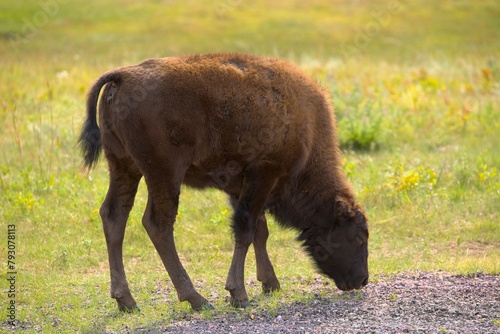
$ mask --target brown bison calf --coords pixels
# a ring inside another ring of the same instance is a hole
[[[226,192],[234,209],[232,223],[235,239],[235,248],[225,287],[230,293],[233,306],[247,306],[248,298],[244,284],[244,262],[250,243],[254,245],[257,267],[257,277],[266,293],[280,288],[266,249],[268,234],[265,211],[270,211],[282,226],[295,228],[300,231],[299,239],[321,271],[331,277],[341,290],[360,289],[368,281],[367,252],[368,231],[366,218],[341,170],[340,163],[341,157],[336,137],[333,111],[323,90],[297,68],[282,60],[235,54],[209,54],[147,60],[138,65],[119,68],[103,74],[89,91],[87,102],[87,117],[79,140],[83,151],[86,166],[90,168],[96,163],[102,146],[109,166],[110,180],[108,192],[100,211],[108,250],[111,279],[111,296],[116,299],[121,310],[137,308],[129,289],[122,260],[122,246],[126,222],[141,178],[145,177],[149,196],[143,223],[169,274],[181,301],[188,301],[195,310],[211,305],[196,291],[176,252],[173,234],[181,183],[197,188],[214,187]],[[96,118],[99,93],[105,84],[99,107],[99,129]]]

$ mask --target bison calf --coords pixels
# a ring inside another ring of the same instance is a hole
[[[122,260],[122,246],[127,218],[132,207],[140,178],[144,176],[148,191],[148,203],[143,218],[143,224],[162,260],[181,301],[188,301],[194,309],[210,306],[209,302],[196,291],[177,254],[173,234],[181,183],[196,188],[215,187],[227,193],[234,210],[232,224],[235,240],[234,252],[225,287],[230,292],[232,305],[240,307],[248,305],[248,298],[244,284],[244,262],[249,247],[253,242],[256,258],[257,276],[265,293],[281,288],[266,250],[268,234],[265,211],[271,213],[282,226],[295,228],[300,232],[299,239],[321,271],[333,279],[341,290],[360,289],[368,281],[367,252],[368,231],[366,218],[341,170],[341,157],[336,136],[334,115],[326,95],[316,82],[310,79],[294,66],[282,60],[237,54],[207,54],[173,58],[151,59],[134,66],[121,67],[103,74],[90,89],[87,101],[87,117],[79,140],[87,167],[91,168],[97,162],[102,146],[109,166],[110,180],[108,192],[100,210],[108,250],[111,280],[111,296],[116,299],[121,310],[130,310],[137,307],[129,289]],[[99,94],[104,85],[99,107],[99,129],[96,117]]]

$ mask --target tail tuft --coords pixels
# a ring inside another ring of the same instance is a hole
[[[115,70],[103,74],[94,84],[89,91],[87,99],[87,115],[78,141],[84,160],[84,164],[88,169],[92,169],[97,164],[102,148],[101,133],[97,121],[97,105],[100,91],[105,84],[112,81],[118,83],[121,79],[121,75],[119,70]]]
[[[86,168],[91,169],[97,164],[102,148],[101,136],[100,131],[95,118],[92,121],[91,117],[87,117],[82,128],[82,131],[78,141],[84,160],[84,164]]]

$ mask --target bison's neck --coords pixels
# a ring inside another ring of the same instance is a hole
[[[302,230],[322,222],[331,221],[336,198],[341,197],[345,200],[355,202],[353,193],[337,161],[331,161],[321,164],[314,160],[295,178],[286,180],[275,194],[269,206],[269,210],[277,219],[280,224]]]

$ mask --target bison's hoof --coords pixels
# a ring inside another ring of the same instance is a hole
[[[201,311],[209,309],[214,309],[214,308],[208,300],[201,296],[202,295],[197,294],[196,296],[190,299],[187,300],[190,304],[192,309],[196,311]]]
[[[206,303],[204,303],[200,305],[195,307],[193,305],[192,308],[193,310],[199,312],[206,310],[213,310],[214,308],[214,306],[210,303],[207,300]]]
[[[276,291],[280,291],[280,285],[278,281],[276,281],[278,280],[270,282],[262,283],[262,289],[263,293],[268,294],[269,294]]]
[[[128,306],[124,303],[117,299],[116,302],[117,300],[118,307],[121,312],[127,313],[140,312],[140,308],[135,304],[135,301],[133,304],[129,304]]]
[[[236,308],[247,308],[250,304],[248,300],[249,299],[243,299],[243,300],[232,298],[230,300],[231,307],[232,306]]]

